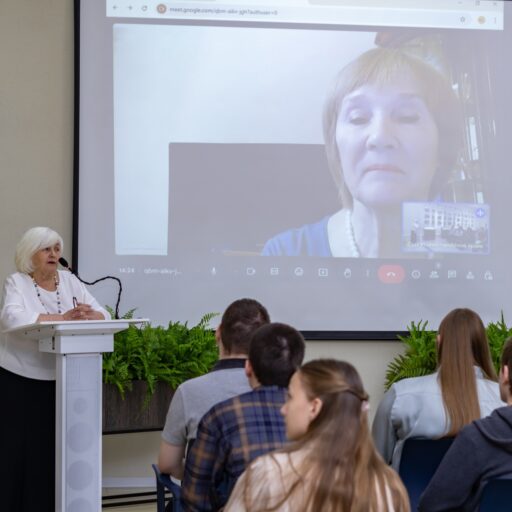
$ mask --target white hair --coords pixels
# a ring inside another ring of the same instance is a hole
[[[29,274],[34,270],[32,262],[32,258],[36,252],[42,249],[54,246],[56,244],[60,244],[61,250],[63,250],[63,241],[61,236],[56,232],[50,228],[46,227],[34,227],[26,231],[17,245],[15,256],[15,262],[17,270],[20,272]]]

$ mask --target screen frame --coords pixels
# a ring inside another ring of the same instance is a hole
[[[82,0],[74,0],[74,6],[74,103],[73,109],[74,115],[73,125],[74,129],[73,142],[73,174],[72,185],[73,191],[72,214],[72,266],[78,272],[80,267],[79,254],[80,172],[80,71],[81,61],[80,57],[81,15]],[[345,330],[302,330],[301,333],[307,341],[400,341],[400,338],[408,335],[409,331]],[[176,25],[227,26],[233,26],[234,22],[204,20],[200,21],[182,20],[173,20],[172,23]],[[290,26],[289,24],[281,23],[246,22],[243,26],[254,27],[281,28]],[[305,24],[296,23],[293,27],[297,29],[306,28],[318,30],[333,30],[333,26]],[[390,28],[385,26],[358,26],[355,30],[362,30],[366,29],[374,31],[381,29]],[[132,23],[151,23],[151,20],[131,20]],[[511,21],[505,10],[505,25]],[[439,28],[440,32],[451,30]],[[422,318],[409,320],[415,322]],[[345,30],[352,30],[349,26]]]

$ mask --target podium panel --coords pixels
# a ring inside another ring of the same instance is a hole
[[[140,324],[147,321],[143,319],[127,320],[114,320],[61,322],[43,322],[10,329],[38,342],[40,351],[56,354],[56,512],[101,512],[102,475],[101,471],[102,447],[102,352],[113,352],[113,334],[125,329],[131,324]]]
[[[57,476],[56,486],[57,490],[56,503],[57,510],[88,512],[97,511],[101,500],[101,387],[102,354],[58,354],[57,359],[57,380],[66,384],[57,388],[56,472]]]

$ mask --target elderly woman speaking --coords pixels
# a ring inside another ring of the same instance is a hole
[[[370,258],[393,258],[405,255],[402,246],[403,207],[406,203],[436,201],[449,181],[462,146],[463,125],[459,101],[447,77],[428,63],[399,49],[375,48],[364,53],[343,68],[325,105],[323,123],[327,160],[342,202],[342,208],[318,222],[283,232],[268,240],[263,249],[262,255],[270,255]]]
[[[0,409],[2,413],[0,424],[0,510],[11,511],[24,511],[33,510],[53,512],[55,489],[55,360],[53,355],[39,352],[37,342],[18,335],[4,332],[0,341]],[[52,321],[95,320],[109,318],[108,314],[97,302],[78,279],[68,271],[58,271],[57,267],[63,248],[63,241],[59,234],[47,227],[36,227],[28,230],[23,236],[16,249],[15,262],[18,271],[7,278],[4,287],[0,322],[2,331],[35,322]]]

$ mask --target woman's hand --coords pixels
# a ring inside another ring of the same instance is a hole
[[[101,312],[94,310],[90,305],[86,304],[79,303],[76,307],[67,311],[63,315],[63,319],[67,321],[86,320],[103,320],[104,316]]]

